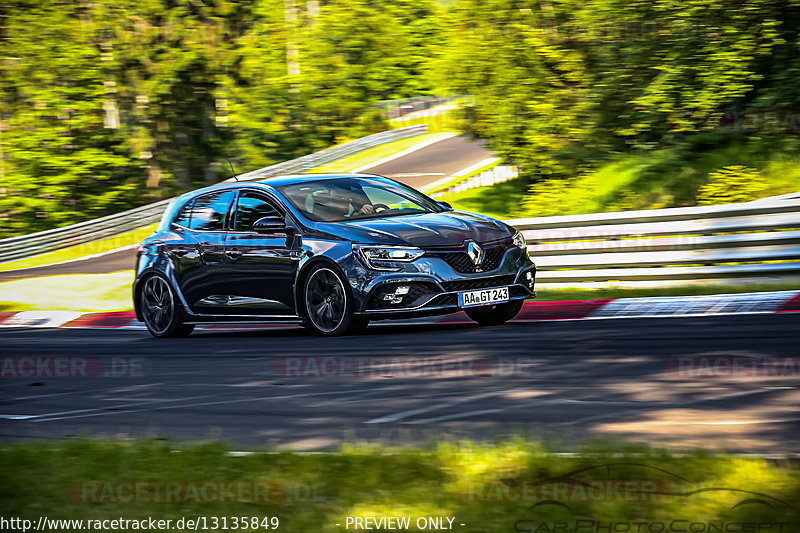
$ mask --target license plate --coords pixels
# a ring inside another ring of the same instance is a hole
[[[458,293],[459,307],[465,307],[487,305],[491,305],[500,302],[508,301],[509,297],[509,287],[499,287],[495,288],[465,292]]]

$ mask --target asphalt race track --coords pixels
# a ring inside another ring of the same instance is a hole
[[[68,274],[100,274],[134,269],[136,257],[136,249],[132,247],[97,257],[44,266],[0,272],[0,282],[29,278]]]
[[[371,326],[365,335],[327,339],[312,337],[295,328],[228,331],[205,330],[187,339],[155,340],[142,330],[1,330],[0,435],[4,439],[91,436],[152,436],[196,440],[221,439],[236,446],[269,445],[285,449],[312,450],[332,449],[344,442],[423,442],[442,435],[486,440],[511,434],[560,442],[568,448],[595,437],[626,438],[662,445],[696,446],[767,453],[795,452],[800,430],[800,395],[798,370],[775,376],[688,375],[677,370],[676,358],[764,357],[797,359],[800,336],[800,313],[724,316],[534,322],[517,322],[488,329],[467,324]],[[16,370],[33,375],[14,377]]]
[[[415,188],[419,188],[442,179],[493,156],[493,152],[484,147],[484,142],[473,140],[467,136],[462,135],[440,141],[383,164],[368,168],[364,172],[377,174],[393,178]]]

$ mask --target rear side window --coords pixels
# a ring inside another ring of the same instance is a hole
[[[191,212],[193,201],[189,201],[177,214],[173,220],[173,223],[185,227],[189,227],[189,223],[191,216]]]
[[[191,212],[191,216],[187,227],[196,231],[224,231],[227,218],[231,202],[234,196],[234,191],[223,191],[202,196],[195,199],[192,205]]]
[[[280,212],[264,197],[255,193],[246,192],[242,192],[238,198],[234,223],[234,230],[239,231],[252,231],[253,224],[260,218],[268,216],[283,216]]]

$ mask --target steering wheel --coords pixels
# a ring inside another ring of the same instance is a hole
[[[373,204],[373,207],[376,213],[380,211],[387,210],[391,209],[386,205],[381,203],[376,203],[378,204]]]

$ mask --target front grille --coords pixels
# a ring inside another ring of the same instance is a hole
[[[438,288],[432,283],[408,282],[395,282],[382,285],[375,290],[369,301],[368,309],[389,309],[414,307],[417,301],[426,296],[439,292]],[[386,295],[394,293],[398,286],[409,286],[409,292],[399,297],[399,301],[385,300]]]
[[[460,273],[465,273],[488,272],[497,269],[500,265],[507,248],[506,246],[496,246],[489,248],[485,248],[485,255],[481,265],[476,265],[465,251],[435,252],[428,252],[426,255],[443,259],[456,271]]]
[[[490,277],[440,282],[446,291],[456,291],[473,290],[510,285],[514,283],[515,279],[515,275],[508,275],[506,276],[496,276]]]

